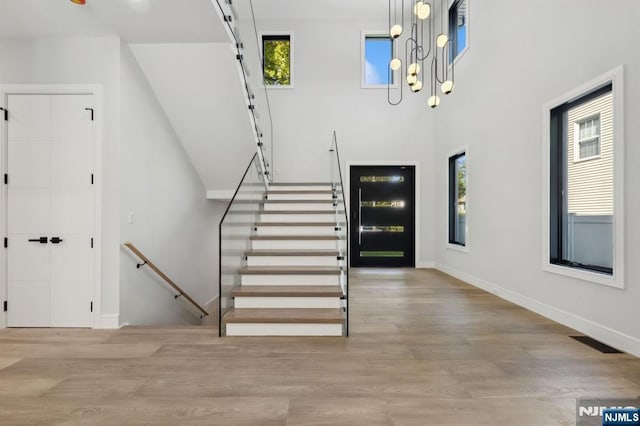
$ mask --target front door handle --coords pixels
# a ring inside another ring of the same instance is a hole
[[[46,236],[45,237],[41,237],[34,239],[30,239],[27,241],[32,242],[39,242],[41,244],[46,244],[48,242],[48,240]]]
[[[52,237],[50,240],[51,243],[53,244],[57,244],[63,241],[61,238],[57,237]]]

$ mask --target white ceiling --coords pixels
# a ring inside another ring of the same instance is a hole
[[[84,6],[77,5],[68,0],[0,0],[0,37],[54,37],[77,36],[120,36],[128,43],[167,43],[218,42],[229,41],[211,0],[87,0]]]
[[[258,20],[343,20],[369,22],[375,22],[388,19],[388,0],[252,0],[255,15]],[[250,18],[249,0],[237,0],[233,2],[238,4],[241,19]]]

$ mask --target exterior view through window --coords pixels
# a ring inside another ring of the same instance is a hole
[[[612,83],[585,94],[578,99],[557,107],[551,111],[551,218],[551,244],[550,251],[551,263],[609,274],[613,274],[614,214],[614,167],[613,102]]]
[[[390,71],[389,64],[392,58],[392,42],[390,36],[378,35],[366,35],[364,41],[364,72],[363,81],[365,86],[385,86],[390,83],[393,83],[392,73]]]
[[[464,246],[466,245],[466,225],[467,203],[467,183],[466,152],[461,152],[449,158],[449,243]]]
[[[451,51],[449,57],[450,62],[454,61],[466,48],[468,44],[468,24],[468,13],[467,0],[456,0],[449,9],[449,35],[452,39],[450,46]]]
[[[291,86],[291,35],[262,35],[263,66],[264,84],[267,86]]]

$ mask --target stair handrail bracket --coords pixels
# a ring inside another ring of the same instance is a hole
[[[346,207],[346,199],[344,191],[344,183],[339,152],[337,136],[335,129],[333,132],[331,146],[329,150],[330,154],[331,181],[336,217],[337,226],[336,230],[344,242],[344,246],[339,248],[343,257],[344,265],[342,269],[344,273],[344,300],[345,322],[345,336],[349,337],[349,268],[350,260],[349,253],[350,247],[349,234],[349,216]],[[344,221],[344,227],[340,226],[342,221]],[[342,208],[342,214],[339,212]]]
[[[179,293],[173,297],[175,299],[182,297],[202,313],[201,319],[211,314],[206,310],[192,298],[177,284],[163,272],[147,257],[134,245],[130,242],[126,241],[123,245],[142,261],[142,263],[137,263],[135,268],[139,269],[144,266],[148,266],[153,271],[164,281],[175,290]]]

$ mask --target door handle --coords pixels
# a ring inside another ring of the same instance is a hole
[[[52,237],[50,240],[51,243],[53,244],[57,244],[63,241],[61,238],[57,237]]]
[[[45,237],[41,237],[34,239],[30,239],[27,241],[32,242],[39,242],[41,244],[46,244],[48,242],[48,240],[46,236]]]

